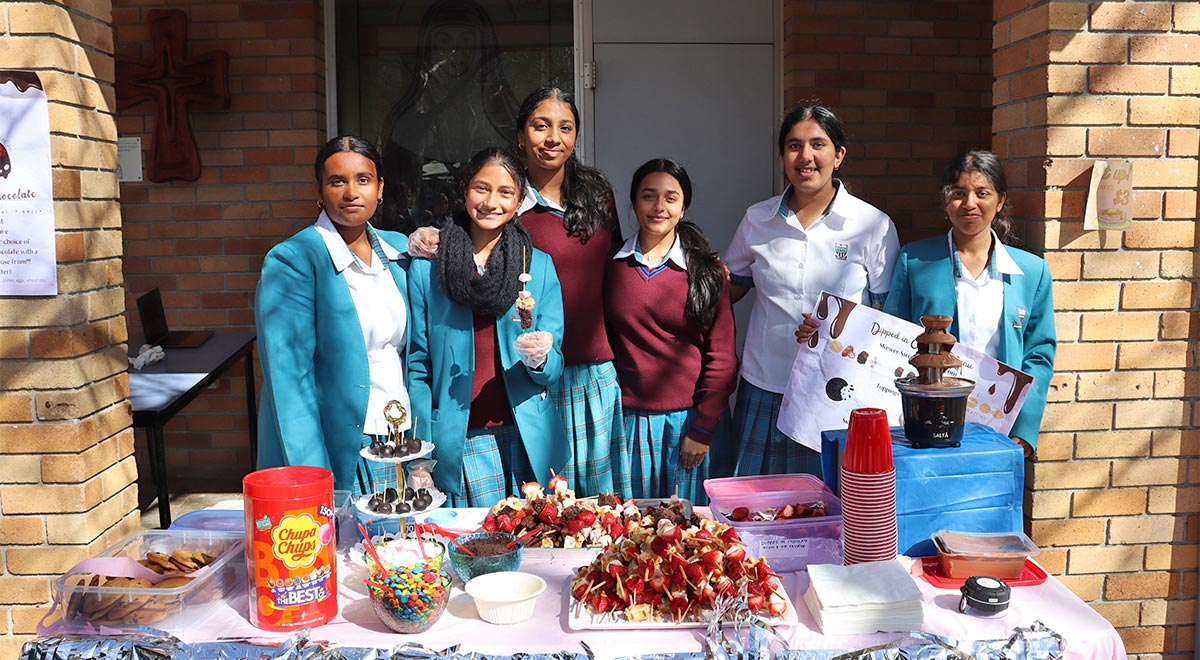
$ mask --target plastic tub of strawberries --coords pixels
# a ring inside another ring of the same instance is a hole
[[[710,499],[710,509],[715,519],[733,526],[747,545],[748,556],[766,558],[775,570],[783,572],[803,570],[809,564],[841,564],[843,560],[842,541],[843,523],[841,501],[816,476],[804,474],[785,474],[715,479],[705,480],[704,487]]]

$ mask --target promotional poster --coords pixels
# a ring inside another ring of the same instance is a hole
[[[56,256],[48,106],[46,95],[37,73],[0,69],[0,295],[33,296],[57,294]]]
[[[851,411],[863,407],[881,408],[887,412],[890,427],[902,426],[900,395],[894,384],[895,379],[917,374],[908,361],[916,352],[915,340],[923,331],[923,327],[869,307],[823,292],[814,313],[820,328],[798,352],[784,396],[778,420],[778,430],[805,446],[820,452],[820,431],[847,428]],[[956,344],[951,352],[963,361],[962,369],[948,370],[946,374],[976,381],[974,391],[967,403],[966,422],[980,422],[1004,434],[1008,433],[1033,383],[1031,376],[963,344]]]

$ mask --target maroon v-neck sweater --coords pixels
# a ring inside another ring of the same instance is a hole
[[[577,236],[568,236],[561,216],[551,209],[538,205],[520,215],[520,220],[529,231],[534,247],[551,255],[561,286],[564,309],[564,334],[562,346],[565,365],[585,364],[613,360],[613,353],[605,332],[604,299],[604,273],[607,262],[622,244],[620,234],[603,227],[597,228],[586,244]]]
[[[605,313],[624,407],[657,412],[670,412],[695,407],[696,411],[689,435],[698,441],[708,443],[735,386],[737,374],[734,325],[728,279],[724,284],[713,325],[708,333],[702,333],[687,321],[685,313],[688,287],[687,273],[671,262],[653,269],[644,268],[631,256],[621,260],[610,260],[607,268]]]

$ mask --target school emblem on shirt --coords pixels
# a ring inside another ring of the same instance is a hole
[[[837,260],[847,260],[848,254],[848,244],[834,242],[834,254]]]

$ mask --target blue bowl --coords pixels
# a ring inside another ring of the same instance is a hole
[[[447,545],[451,564],[457,576],[465,583],[477,576],[501,571],[516,571],[520,565],[522,548],[521,544],[500,554],[469,556],[453,543]],[[503,532],[477,532],[458,536],[456,540],[461,544],[471,547],[469,540],[492,540],[502,544],[506,544],[516,539],[515,535]]]

